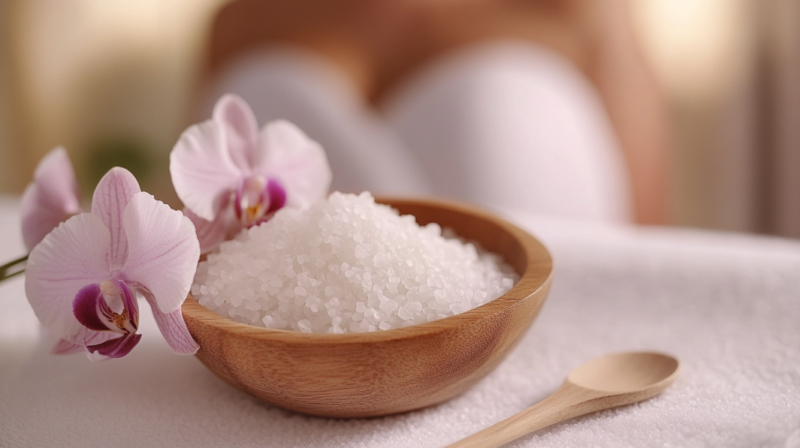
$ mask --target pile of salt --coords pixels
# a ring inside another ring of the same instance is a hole
[[[456,238],[444,238],[437,223],[419,227],[411,215],[400,216],[393,208],[375,203],[369,192],[356,195],[332,193],[328,199],[319,201],[307,210],[281,209],[270,221],[242,232],[233,240],[225,242],[199,266],[191,294],[203,305],[220,314],[241,322],[270,328],[320,333],[362,332],[404,327],[439,319],[466,311],[486,303],[510,289],[518,278],[517,274],[497,256],[483,251]]]

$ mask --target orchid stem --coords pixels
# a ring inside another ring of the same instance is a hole
[[[24,268],[9,274],[5,274],[5,272],[1,278],[0,276],[0,282],[9,279],[25,272]]]
[[[28,254],[20,258],[9,262],[1,266],[0,267],[0,282],[13,277],[24,272],[25,271],[25,267],[24,263],[28,260]]]

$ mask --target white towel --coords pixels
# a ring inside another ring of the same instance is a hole
[[[761,447],[800,447],[800,244],[796,241],[694,231],[608,227],[545,220],[539,217],[510,213],[511,218],[538,234],[552,250],[556,265],[555,284],[539,318],[514,352],[490,375],[461,396],[433,408],[382,418],[342,420],[309,417],[272,407],[230,387],[207,371],[194,357],[175,356],[160,337],[149,314],[143,311],[142,342],[127,358],[94,364],[82,356],[53,356],[46,353],[47,346],[41,342],[31,350],[38,327],[23,298],[21,278],[0,287],[0,447],[52,446],[185,447],[257,446],[304,447],[434,447],[446,445],[523,410],[555,390],[570,370],[595,356],[622,350],[656,350],[677,355],[683,368],[675,384],[658,397],[645,402],[576,419],[519,439],[509,446]],[[12,227],[18,212],[0,200],[0,255],[5,259],[15,255]]]

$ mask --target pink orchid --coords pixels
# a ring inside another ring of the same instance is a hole
[[[202,250],[206,252],[241,230],[265,221],[277,210],[284,206],[304,208],[326,195],[331,181],[331,171],[323,149],[295,126],[287,121],[270,122],[259,131],[254,114],[244,100],[234,95],[225,95],[216,103],[212,119],[186,129],[170,155],[170,171],[176,192],[187,208],[186,214],[196,225]]]
[[[180,308],[190,289],[200,253],[194,227],[188,218],[140,190],[138,183],[131,173],[121,168],[113,168],[100,181],[93,196],[91,213],[82,213],[69,219],[47,235],[30,253],[26,274],[26,294],[35,313],[42,324],[61,339],[52,350],[56,353],[70,353],[82,350],[94,361],[126,356],[142,338],[137,332],[139,311],[136,295],[141,294],[150,304],[160,331],[174,351],[181,354],[192,354],[199,348],[186,329]]]
[[[79,202],[77,183],[72,165],[66,152],[63,147],[57,147],[48,153],[39,163],[34,174],[34,180],[26,189],[21,199],[22,231],[24,243],[29,252],[35,246],[51,231],[68,218],[82,211]]]

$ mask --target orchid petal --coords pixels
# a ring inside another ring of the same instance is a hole
[[[142,334],[132,333],[117,338],[108,340],[98,344],[86,346],[87,354],[90,360],[96,361],[100,361],[112,358],[119,358],[127,355],[141,340]]]
[[[138,303],[134,294],[123,281],[119,281],[118,284],[122,293],[123,305],[128,314],[128,323],[132,326],[132,330],[135,331],[138,329],[139,316],[138,311]]]
[[[195,227],[200,246],[201,253],[207,253],[215,249],[222,241],[236,233],[243,228],[239,220],[237,220],[232,208],[225,206],[217,214],[213,221],[209,221],[199,217],[187,208],[182,211],[187,216]]]
[[[94,337],[96,333],[84,327],[73,315],[73,301],[77,293],[86,285],[97,283],[109,275],[106,259],[111,239],[109,231],[99,217],[89,213],[84,213],[71,218],[51,232],[31,252],[27,263],[25,284],[26,294],[33,310],[40,322],[57,336],[73,343],[82,344],[87,340]]]
[[[169,313],[164,313],[160,311],[155,297],[147,291],[143,291],[143,295],[150,304],[157,324],[168,345],[172,348],[175,353],[188,355],[196,353],[199,347],[190,334],[183,318],[181,309],[179,308]]]
[[[50,349],[50,353],[56,355],[65,355],[86,352],[85,345],[92,345],[101,343],[119,336],[118,333],[108,332],[106,331],[102,332],[88,331],[88,335],[82,344],[77,344],[60,338]]]
[[[49,202],[35,183],[31,183],[26,188],[21,199],[21,216],[23,240],[27,249],[32,250],[43,238],[63,221],[69,217],[70,213],[66,212],[62,209],[50,206]]]
[[[320,145],[306,136],[299,128],[287,121],[280,120],[272,122],[265,126],[261,133],[259,142],[265,153],[264,157],[253,170],[259,174],[278,179],[286,192],[286,202],[289,207],[305,208],[326,195],[331,182],[332,174],[324,151]]]
[[[178,309],[188,295],[199,259],[200,249],[194,226],[187,217],[146,193],[137,193],[131,200],[123,215],[123,224],[128,240],[129,245],[127,261],[120,271],[121,276],[144,287],[156,297],[159,310],[167,314]]]
[[[247,103],[237,95],[227,94],[218,100],[213,111],[212,119],[221,125],[224,132],[226,146],[232,160],[239,168],[245,176],[250,174],[256,155],[256,144],[259,130],[255,116]]]
[[[83,347],[83,350],[86,355],[90,361],[96,362],[100,362],[105,361],[111,359],[109,356],[106,356],[101,354],[97,352],[90,352],[87,347]]]
[[[109,270],[116,270],[124,263],[128,251],[127,246],[126,235],[122,227],[122,214],[133,195],[141,191],[137,180],[128,170],[118,167],[114,167],[100,180],[94,192],[92,202],[92,214],[100,218],[110,232],[110,246],[106,258],[108,262]]]
[[[78,197],[78,189],[73,167],[65,149],[59,146],[48,153],[40,162],[34,174],[35,182],[48,199],[54,201],[50,204],[61,206],[61,208],[72,213],[76,213],[80,208]]]
[[[40,162],[34,174],[34,181],[26,188],[21,201],[23,238],[27,249],[30,250],[61,222],[70,216],[80,212],[77,184],[72,165],[66,152],[62,147],[57,147],[46,155]]]
[[[59,339],[50,350],[50,353],[57,355],[62,355],[79,353],[84,351],[84,346],[77,344],[71,342],[64,339]]]
[[[244,175],[231,158],[226,146],[223,126],[212,119],[203,123],[192,126],[183,133],[170,154],[170,172],[174,188],[182,202],[197,215],[209,221],[213,220],[225,193],[235,190]]]
[[[269,179],[266,188],[267,194],[269,198],[269,207],[266,213],[268,214],[276,211],[285,206],[287,194],[282,185],[277,181],[273,179]]]

